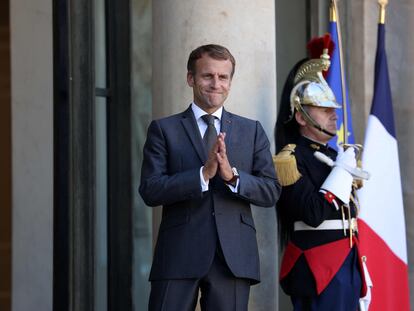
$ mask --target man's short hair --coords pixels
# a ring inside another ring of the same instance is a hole
[[[190,53],[189,58],[187,64],[187,71],[194,75],[196,70],[196,61],[201,58],[205,54],[214,59],[219,60],[229,60],[232,64],[232,68],[231,77],[233,77],[235,70],[235,60],[233,56],[228,49],[220,45],[214,44],[207,44],[209,45],[204,45],[197,48]]]

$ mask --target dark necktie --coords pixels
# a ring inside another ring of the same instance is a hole
[[[207,125],[207,128],[205,133],[203,137],[203,141],[207,152],[208,154],[210,151],[217,139],[217,133],[216,129],[214,125],[215,116],[208,114],[202,116],[202,118]]]

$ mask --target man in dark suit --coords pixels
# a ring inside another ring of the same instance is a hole
[[[226,48],[218,45],[205,45],[196,49],[190,54],[187,66],[187,83],[193,90],[194,99],[187,111],[155,121],[150,124],[144,149],[140,193],[146,204],[150,206],[163,206],[162,218],[150,276],[151,288],[149,310],[171,310],[182,311],[195,310],[199,289],[201,293],[200,303],[202,310],[247,310],[250,285],[260,282],[259,260],[254,222],[252,216],[250,204],[265,207],[274,207],[280,193],[280,186],[277,182],[268,140],[260,123],[233,114],[223,109],[223,105],[228,95],[235,68],[235,59]]]

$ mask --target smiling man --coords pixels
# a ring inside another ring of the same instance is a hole
[[[155,120],[150,124],[144,149],[140,193],[146,204],[150,206],[163,206],[162,217],[150,276],[151,288],[149,310],[171,310],[189,311],[195,309],[199,291],[201,291],[200,305],[202,310],[247,310],[250,285],[260,282],[259,260],[255,230],[250,204],[265,207],[274,207],[280,193],[280,186],[277,182],[268,140],[260,123],[228,112],[222,107],[230,91],[235,65],[234,56],[224,47],[212,44],[201,46],[190,53],[187,66],[187,83],[193,90],[193,101],[187,111],[159,120]]]

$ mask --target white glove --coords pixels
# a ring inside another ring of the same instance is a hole
[[[350,195],[352,190],[353,175],[348,171],[356,168],[356,161],[354,148],[350,147],[345,151],[340,147],[334,166],[331,172],[326,179],[321,187],[321,189],[328,191],[333,194],[345,204],[349,204]]]
[[[342,146],[338,146],[338,154],[334,166],[339,166],[346,170],[350,173],[357,168],[357,163],[356,159],[355,150],[353,147],[349,147],[345,152]]]
[[[335,163],[336,161],[336,164],[342,163],[347,165],[353,168],[356,168],[357,163],[356,160],[355,149],[352,147],[347,148],[347,149],[345,152],[342,146],[339,146],[338,149],[338,153]]]
[[[354,179],[359,180],[367,180],[371,177],[370,176],[369,172],[363,170],[357,166],[353,168],[353,162],[351,166],[347,164],[348,160],[345,161],[341,160],[339,164],[324,154],[318,151],[314,151],[314,156],[320,161],[332,167],[336,165],[341,167],[346,170],[352,175]],[[338,154],[337,160],[338,159],[339,161],[342,156],[343,158],[343,148],[339,146],[339,154],[342,154],[340,158]],[[350,162],[353,161],[354,160],[350,160]]]

